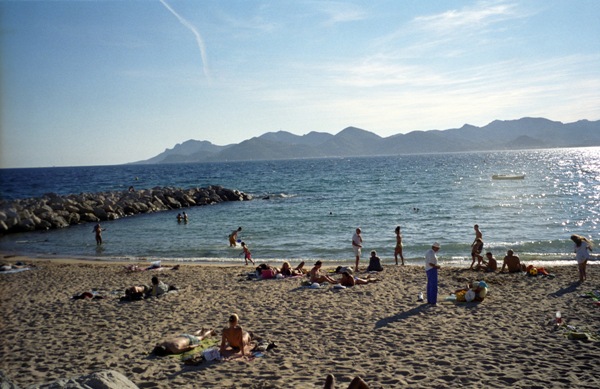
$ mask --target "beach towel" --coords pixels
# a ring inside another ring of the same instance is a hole
[[[219,340],[218,337],[209,337],[201,340],[199,346],[185,352],[178,354],[170,354],[169,357],[177,358],[185,362],[190,359],[194,359],[197,356],[202,356],[204,351],[213,347],[219,344]]]
[[[19,273],[24,271],[31,270],[31,268],[20,268],[18,269],[13,269],[0,272],[0,274],[10,274]]]

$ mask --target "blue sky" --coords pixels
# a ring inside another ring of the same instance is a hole
[[[351,125],[385,136],[417,130],[457,128],[466,123],[482,126],[496,119],[507,120],[530,116],[566,122],[600,119],[600,2],[593,0],[403,1],[389,0],[351,1],[283,0],[279,1],[177,0],[113,1],[0,1],[0,63],[1,67],[0,164],[2,168],[117,164],[146,159],[187,140],[207,140],[219,145],[237,143],[266,132],[283,130],[300,135],[313,131],[336,133]]]

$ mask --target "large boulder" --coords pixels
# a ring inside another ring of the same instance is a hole
[[[105,370],[86,375],[79,376],[68,379],[63,379],[47,384],[42,384],[38,386],[28,387],[28,389],[140,389],[134,383],[122,374],[113,370]]]

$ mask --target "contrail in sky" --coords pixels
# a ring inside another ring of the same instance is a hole
[[[170,6],[165,0],[158,0],[179,20],[182,25],[190,30],[194,34],[201,54],[203,66],[203,72],[206,78],[209,79],[208,69],[206,57],[206,51],[205,47],[204,42],[201,36],[194,26],[187,20],[181,16],[174,10]]]

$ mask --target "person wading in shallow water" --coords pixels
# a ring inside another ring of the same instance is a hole
[[[94,232],[97,245],[101,245],[103,243],[102,238],[102,231],[105,231],[106,229],[101,227],[101,226],[99,223],[95,225],[92,232]]]

